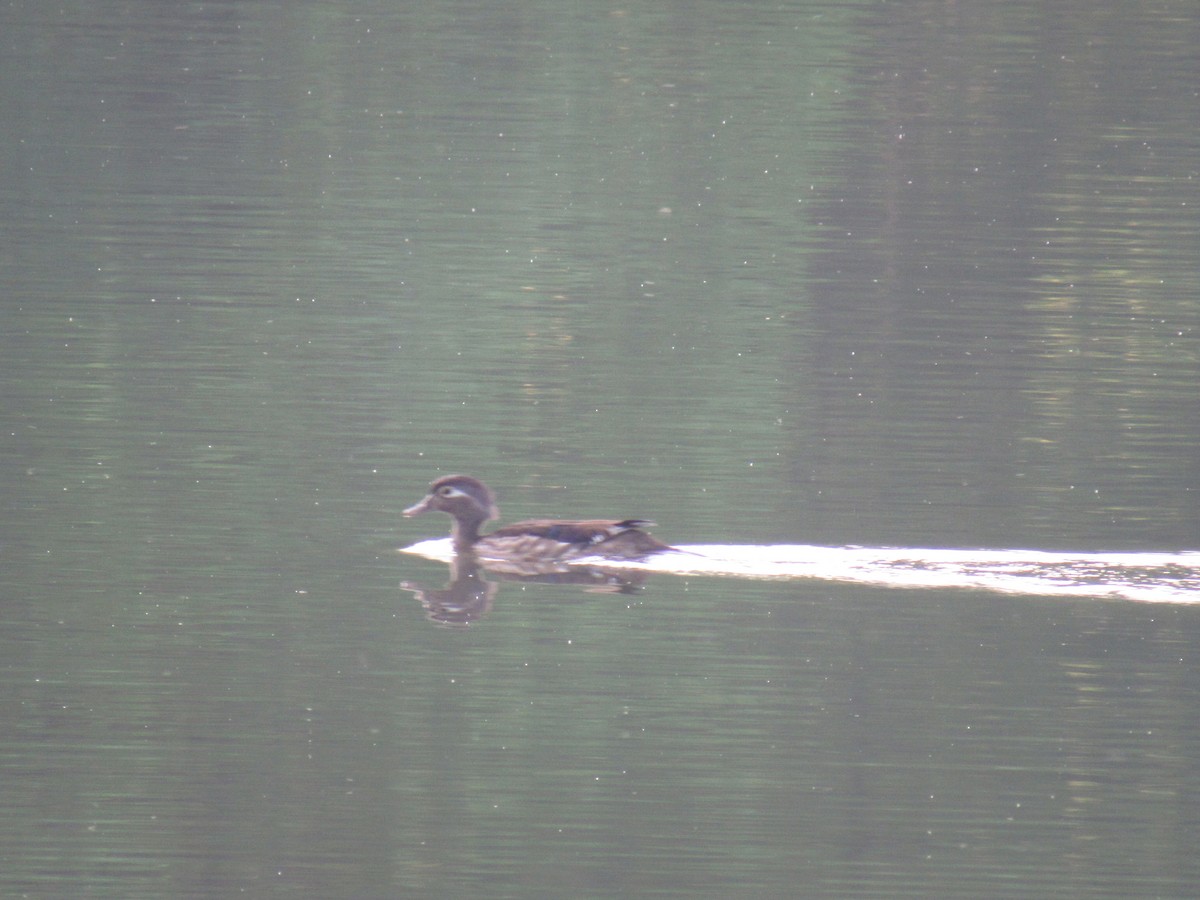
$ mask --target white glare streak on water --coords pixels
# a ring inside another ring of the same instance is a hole
[[[1107,598],[1146,602],[1200,603],[1200,552],[1070,553],[1027,550],[831,547],[804,545],[688,545],[641,562],[588,559],[578,563],[683,575],[702,575],[767,579],[812,579],[902,588],[975,589],[1031,595]],[[447,562],[454,555],[448,538],[417,543],[401,551]]]

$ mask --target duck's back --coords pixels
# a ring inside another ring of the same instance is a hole
[[[635,559],[671,548],[639,528],[654,524],[637,518],[618,521],[600,520],[566,521],[562,520],[529,520],[501,527],[479,539],[475,545],[476,552],[484,556],[511,557],[537,557],[559,559],[578,558],[591,556],[626,559]]]

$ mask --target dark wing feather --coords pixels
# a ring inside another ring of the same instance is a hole
[[[629,519],[620,521],[602,520],[580,521],[545,520],[529,520],[498,528],[481,538],[481,544],[499,553],[506,543],[512,553],[544,554],[548,556],[578,555],[583,556],[594,554],[616,558],[635,558],[670,548],[647,533],[637,530],[641,526],[653,524],[646,520]],[[538,546],[539,540],[558,546]]]
[[[645,520],[630,519],[621,521],[598,520],[578,521],[556,520],[529,520],[501,527],[489,533],[488,537],[508,537],[527,536],[540,537],[565,543],[586,545],[598,543],[621,533],[652,524]]]

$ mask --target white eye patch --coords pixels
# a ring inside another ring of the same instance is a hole
[[[438,495],[446,498],[466,496],[466,493],[457,488],[449,485],[445,485],[438,490]]]

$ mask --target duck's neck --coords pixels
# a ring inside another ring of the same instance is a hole
[[[456,552],[465,552],[470,550],[479,538],[479,529],[484,521],[484,517],[464,518],[454,517],[451,533],[452,542]]]

